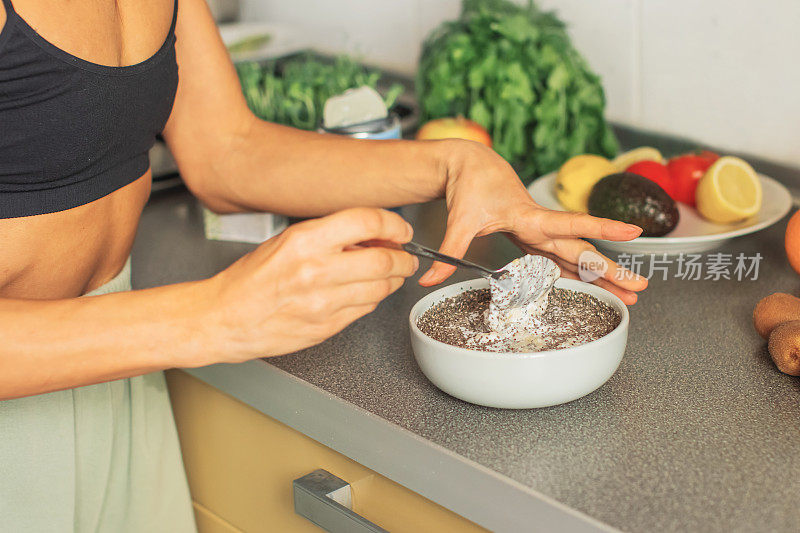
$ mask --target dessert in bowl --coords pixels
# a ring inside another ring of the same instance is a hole
[[[568,402],[589,394],[604,384],[618,368],[626,348],[629,317],[627,308],[619,298],[596,285],[568,279],[557,279],[557,267],[549,259],[526,255],[536,258],[537,277],[532,284],[511,286],[510,290],[521,290],[533,296],[525,302],[525,308],[503,309],[503,287],[496,287],[484,278],[454,284],[435,291],[422,298],[412,309],[409,316],[412,347],[416,361],[428,379],[446,393],[468,402],[497,408],[529,408],[546,407]]]

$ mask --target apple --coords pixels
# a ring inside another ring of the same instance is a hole
[[[489,147],[492,147],[492,141],[488,132],[479,124],[463,117],[458,117],[454,118],[441,118],[432,120],[423,125],[417,132],[416,139],[421,140],[456,138],[470,140],[479,142]]]

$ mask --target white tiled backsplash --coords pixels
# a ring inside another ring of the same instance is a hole
[[[607,94],[609,118],[617,122],[688,137],[729,150],[749,153],[800,167],[800,0],[541,0],[538,5],[556,10],[569,26],[575,44],[603,79]],[[261,20],[288,23],[303,29],[317,50],[357,52],[371,63],[413,74],[421,43],[426,34],[444,20],[455,18],[460,9],[460,0],[242,0],[244,20]]]

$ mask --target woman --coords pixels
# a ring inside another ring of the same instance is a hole
[[[446,197],[450,217],[441,251],[462,257],[474,236],[503,231],[525,251],[553,256],[566,276],[575,277],[578,254],[592,247],[577,237],[627,240],[638,236],[640,228],[587,216],[546,211],[533,203],[511,168],[492,151],[469,141],[359,141],[304,132],[259,121],[246,108],[236,76],[204,0],[151,0],[84,0],[77,2],[2,0],[0,11],[0,257],[0,523],[10,531],[69,530],[187,531],[194,528],[175,432],[161,370],[284,354],[318,343],[370,311],[417,270],[416,259],[396,249],[353,247],[366,240],[408,241],[412,228],[397,215],[378,209]],[[151,189],[148,150],[161,130],[191,191],[209,207],[219,212],[266,211],[304,217],[326,216],[297,224],[211,279],[131,292],[127,262],[139,217]],[[621,275],[611,262],[599,283],[632,304],[647,281]],[[425,286],[441,283],[453,268],[436,263],[419,281]]]

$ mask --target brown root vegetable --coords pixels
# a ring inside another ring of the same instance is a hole
[[[754,326],[759,335],[764,339],[768,339],[772,330],[779,325],[785,322],[793,320],[800,320],[800,299],[792,295],[784,293],[775,293],[761,299],[754,308],[753,315]]]
[[[773,360],[780,371],[789,375],[796,376],[800,376],[800,320],[793,320],[782,324],[776,327],[772,332],[769,337],[768,349]]]

